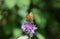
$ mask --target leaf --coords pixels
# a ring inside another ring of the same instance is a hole
[[[46,19],[44,17],[42,13],[39,9],[33,8],[32,11],[33,14],[36,22],[42,30],[43,28],[44,30],[46,23]]]
[[[14,8],[15,4],[16,4],[16,0],[5,0],[5,3],[6,7],[10,9]]]
[[[54,1],[56,0],[52,1],[52,7],[56,8],[60,8],[60,1],[58,0]]]
[[[3,17],[2,14],[1,16],[0,14],[0,21]]]
[[[19,9],[18,11],[18,15],[23,17],[24,18],[27,14],[28,12],[22,9]]]
[[[17,0],[17,4],[20,8],[23,7],[31,5],[30,4],[30,0]]]
[[[32,0],[32,2],[34,5],[38,5],[41,1],[42,0]]]
[[[39,39],[46,39],[43,35],[38,32],[37,31],[36,35],[38,38]]]
[[[13,35],[14,39],[15,39],[22,35],[22,33],[21,29],[15,28],[13,30]]]

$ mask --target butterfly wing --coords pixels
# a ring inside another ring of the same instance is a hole
[[[26,17],[26,19],[25,17],[26,21],[28,21],[32,23],[33,23],[33,15],[31,11]]]

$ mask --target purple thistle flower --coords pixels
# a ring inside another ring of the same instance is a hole
[[[35,26],[35,25],[31,23],[23,23],[21,26],[22,30],[31,36],[33,36],[33,34],[34,34],[36,29],[38,28],[36,27]]]

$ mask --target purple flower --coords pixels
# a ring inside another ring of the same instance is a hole
[[[36,27],[35,26],[35,25],[31,23],[23,23],[21,26],[22,30],[31,36],[36,32],[34,31],[38,28]]]

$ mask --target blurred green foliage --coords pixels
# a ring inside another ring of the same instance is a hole
[[[18,37],[23,35],[23,33],[21,29],[21,23],[26,21],[24,20],[26,19],[24,19],[26,15],[30,12],[32,12],[34,17],[34,23],[38,28],[36,32],[32,38],[33,39],[60,39],[60,0],[0,0],[0,39],[16,39]]]

